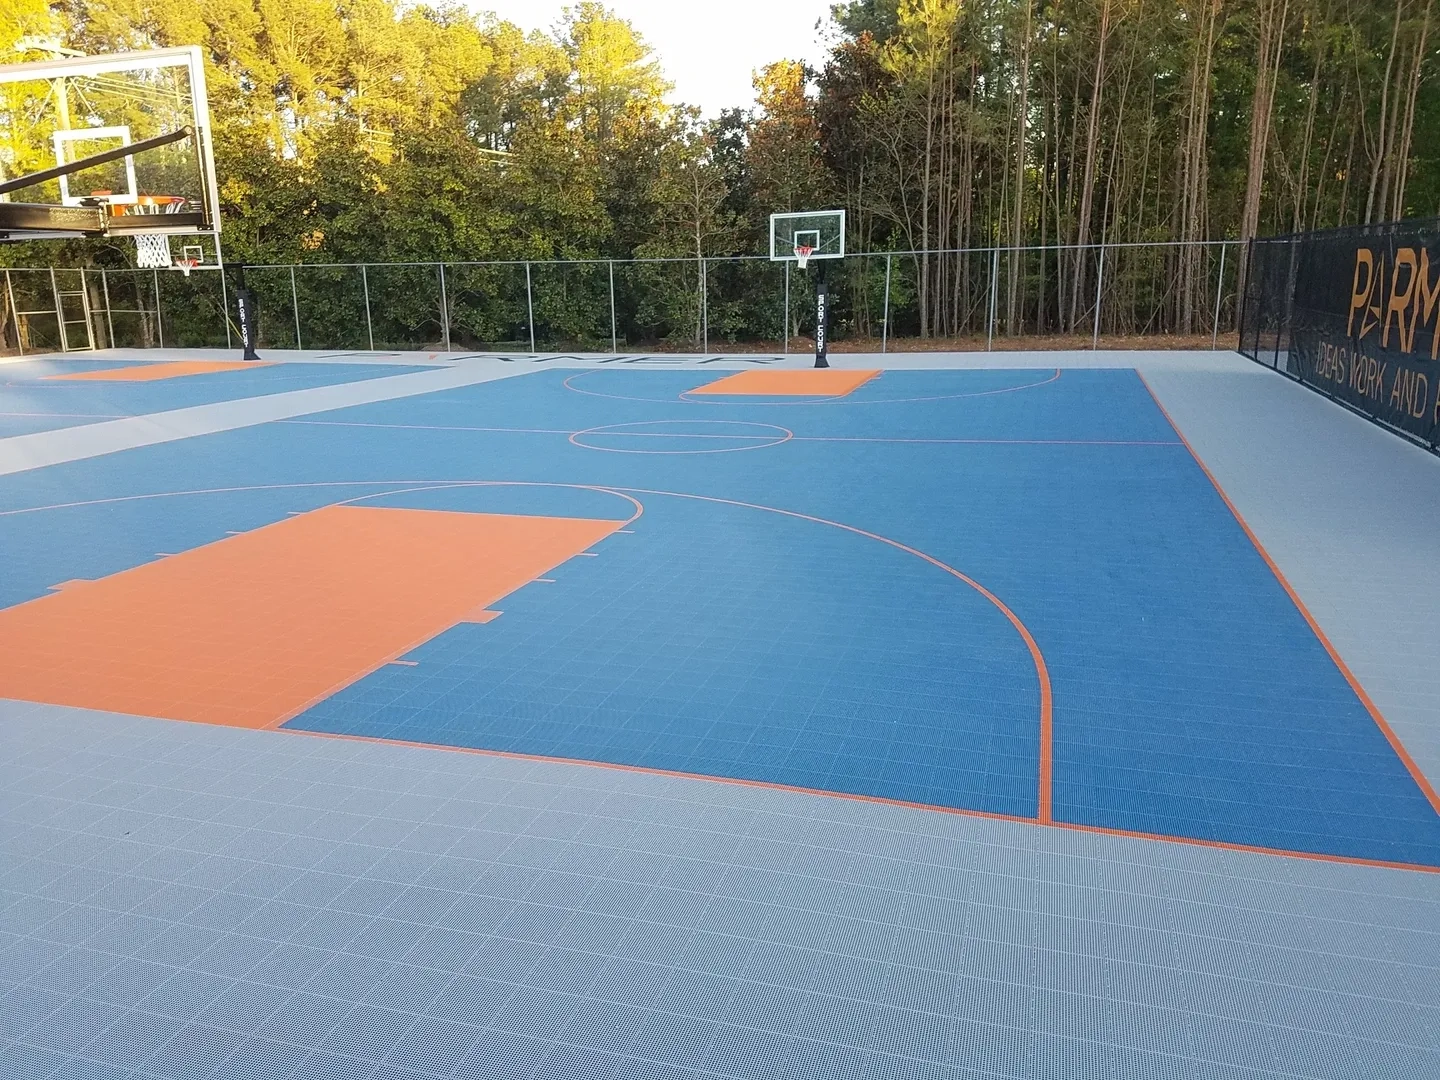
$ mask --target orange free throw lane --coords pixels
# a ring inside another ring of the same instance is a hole
[[[689,394],[708,395],[764,396],[845,396],[881,373],[877,370],[811,369],[780,370],[760,369],[739,372],[691,390]]]
[[[151,362],[131,367],[95,370],[45,376],[45,381],[154,381],[194,375],[270,366],[271,362],[257,361],[176,361],[172,362]]]
[[[274,726],[503,597],[617,530],[624,521],[520,516],[333,505],[94,581],[73,583],[64,590],[0,611],[0,697],[254,728]]]

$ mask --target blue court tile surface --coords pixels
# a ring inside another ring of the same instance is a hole
[[[619,520],[624,528],[495,603],[493,621],[453,626],[266,732],[0,700],[0,1077],[157,1079],[261,1077],[1026,1080],[1030,1078],[1421,1079],[1440,1073],[1440,818],[1419,777],[1133,369],[887,371],[842,398],[725,398],[702,393],[723,371],[568,368],[260,424],[0,476],[0,609],[331,504]],[[136,410],[215,401],[198,377],[134,386]],[[249,395],[282,392],[303,364],[254,370]],[[324,367],[327,385],[411,369]]]
[[[357,407],[64,467],[70,504],[134,493],[207,492],[11,515],[6,526],[18,550],[4,602],[37,597],[57,581],[98,576],[337,500],[428,509],[627,518],[634,498],[645,510],[629,529],[506,598],[494,623],[459,625],[323,701],[288,723],[298,729],[673,770],[1033,819],[1044,815],[1043,757],[1052,758],[1051,811],[1059,823],[1372,860],[1440,866],[1440,818],[1350,684],[1132,370],[887,372],[845,398],[809,402],[685,400],[711,373],[547,372],[480,386]],[[48,540],[57,526],[83,532],[102,518],[117,524],[117,543],[87,551],[58,550]],[[1053,691],[1052,745],[1045,747],[1041,671]],[[1016,624],[1034,637],[1038,663]]]

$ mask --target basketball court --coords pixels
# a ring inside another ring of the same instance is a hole
[[[147,416],[100,423],[5,440],[0,496],[8,559],[0,615],[0,691],[14,748],[6,767],[8,1054],[40,1075],[79,1075],[100,1061],[138,1075],[517,1075],[761,1075],[940,1075],[1149,1074],[1342,1076],[1382,1060],[1390,1076],[1428,1069],[1440,828],[1432,785],[1438,745],[1424,676],[1393,658],[1423,655],[1413,597],[1381,573],[1356,597],[1339,519],[1375,511],[1397,491],[1351,484],[1373,466],[1398,485],[1438,485],[1433,460],[1300,389],[1226,354],[1147,355],[1137,371],[1100,356],[1020,357],[1024,367],[881,367],[877,357],[826,372],[773,358],[685,364],[546,358],[331,366],[331,383],[190,405],[190,386],[306,369],[280,354],[268,369],[208,370],[138,384],[214,430],[176,438]],[[1295,439],[1317,422],[1347,447],[1345,470],[1295,465]],[[1268,447],[1222,406],[1236,392],[1269,414]],[[62,440],[70,460],[27,470],[15,458]],[[1383,645],[1375,642],[1377,601],[1395,603]],[[375,401],[327,409],[360,387]],[[415,393],[417,377],[453,384]]]
[[[256,352],[251,312],[238,314],[236,349],[74,353],[6,358],[0,376],[0,1064],[16,1078],[669,1078],[1420,1077],[1440,1075],[1440,739],[1433,615],[1440,603],[1440,461],[1230,352],[825,355],[825,260],[844,257],[844,215],[828,211],[772,219],[772,258],[815,265],[816,357]],[[140,267],[225,275],[199,52],[185,49],[0,70],[0,82],[66,87],[89,119],[34,143],[28,178],[51,202],[0,203],[0,234],[134,238]]]

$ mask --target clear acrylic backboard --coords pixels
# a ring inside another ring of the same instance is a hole
[[[772,214],[770,220],[770,259],[776,261],[794,261],[803,263],[813,259],[839,259],[845,256],[845,210],[823,210]]]
[[[11,180],[188,130],[189,136],[0,195],[0,228],[1,239],[37,239],[91,235],[212,235],[220,233],[218,196],[202,55],[198,46],[0,65],[0,181]]]

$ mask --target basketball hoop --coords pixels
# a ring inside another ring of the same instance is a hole
[[[178,269],[188,278],[192,269],[199,264],[199,260],[192,258],[182,258],[174,261],[173,268]]]
[[[812,245],[804,244],[795,244],[794,249],[795,258],[798,268],[802,270],[806,268],[808,260],[815,250]]]

